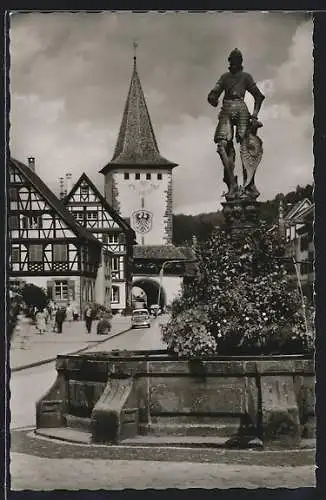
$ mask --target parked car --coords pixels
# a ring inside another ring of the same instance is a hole
[[[155,317],[162,313],[160,306],[157,304],[152,304],[150,307],[150,313]]]
[[[132,311],[131,324],[131,328],[140,327],[147,327],[149,328],[151,326],[149,313],[147,309],[136,309]]]

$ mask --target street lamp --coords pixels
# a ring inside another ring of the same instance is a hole
[[[160,279],[158,297],[158,305],[160,306],[161,293],[162,285],[163,280],[164,268],[167,264],[174,263],[184,263],[195,262],[195,260],[183,259],[178,259],[176,260],[172,260],[164,261],[161,268],[159,273]]]

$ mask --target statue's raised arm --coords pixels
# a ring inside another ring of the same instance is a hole
[[[225,196],[228,201],[239,197],[256,198],[259,194],[254,182],[254,175],[262,156],[262,142],[257,135],[257,129],[263,125],[258,120],[258,115],[265,97],[258,88],[251,74],[244,72],[242,64],[243,59],[241,52],[235,48],[229,55],[229,70],[220,77],[213,89],[209,92],[208,101],[212,106],[217,107],[220,96],[224,93],[222,105],[213,141],[217,144],[217,150],[224,167],[224,181],[229,189]],[[235,166],[234,131],[236,140],[240,144],[240,148],[243,171],[243,186],[239,189],[237,178],[234,173]],[[254,107],[251,115],[243,99],[247,90],[254,98]]]

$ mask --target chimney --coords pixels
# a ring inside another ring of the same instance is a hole
[[[35,157],[28,157],[28,166],[34,173],[35,171]]]
[[[64,194],[68,194],[72,188],[71,180],[72,176],[72,174],[70,173],[66,173],[66,193]]]
[[[64,179],[65,178],[61,177],[59,179],[59,198],[62,200],[65,196],[65,192]]]

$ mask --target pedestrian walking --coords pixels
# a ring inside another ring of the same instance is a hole
[[[44,312],[39,310],[36,314],[35,318],[36,320],[36,327],[39,333],[42,334],[46,332],[46,323],[45,316]]]
[[[68,323],[69,328],[70,327],[72,323],[73,319],[73,309],[69,302],[66,309],[66,319]]]
[[[87,331],[87,333],[91,333],[92,323],[94,316],[94,312],[92,307],[90,304],[86,306],[84,317]]]
[[[57,309],[55,317],[56,323],[56,330],[58,334],[62,334],[62,329],[63,323],[65,319],[66,315],[65,308],[63,307]]]
[[[52,321],[54,319],[55,311],[55,305],[53,301],[51,299],[48,305],[49,320]]]
[[[48,327],[50,315],[47,307],[44,307],[42,313],[43,311],[46,326],[46,330],[48,330]]]

